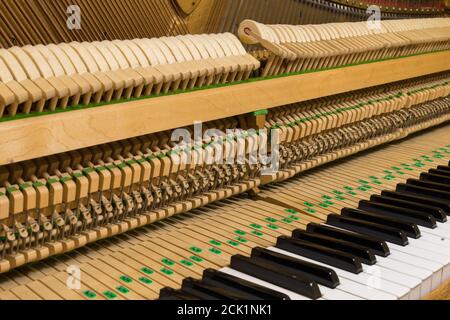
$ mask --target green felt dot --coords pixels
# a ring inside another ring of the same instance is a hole
[[[304,206],[305,205],[309,207],[314,207],[314,204],[313,204],[309,202],[304,202]]]
[[[234,239],[236,239],[236,240],[242,243],[246,243],[249,241],[241,237],[238,237]]]
[[[221,251],[215,248],[210,248],[209,251],[213,253],[218,255],[222,253]]]
[[[293,221],[287,218],[283,218],[282,221],[286,223],[291,224]]]
[[[140,270],[146,274],[150,275],[154,273],[155,272],[151,269],[146,267],[142,267],[144,268],[140,268],[142,269]]]
[[[287,218],[295,221],[299,221],[301,219],[299,217],[295,216],[290,216]]]
[[[257,229],[262,229],[262,226],[257,224],[251,224],[250,227]]]
[[[293,209],[288,209],[284,211],[291,214],[298,214],[300,213]]]
[[[220,242],[216,240],[210,240],[209,243],[215,246],[221,246],[221,242]]]
[[[145,284],[149,285],[153,283],[154,282],[150,279],[146,277],[140,277],[139,280],[140,281]],[[162,270],[167,270],[169,269],[164,269],[160,270],[164,273],[168,274],[165,272],[163,272]]]
[[[180,263],[186,266],[191,267],[193,266],[193,263],[187,260],[181,260]]]
[[[112,300],[117,298],[117,294],[113,293],[115,292],[110,291],[107,291],[103,292],[104,296],[109,299]]]
[[[246,233],[246,232],[240,230],[236,230],[235,233],[242,236],[247,234]]]
[[[269,218],[264,219],[267,221],[272,223],[276,223],[278,221],[276,219],[268,217]]]
[[[130,292],[131,291],[127,288],[123,286],[120,286],[116,288],[117,290],[123,294],[126,294]]]
[[[271,224],[267,225],[267,227],[269,227],[271,229],[275,230],[279,229],[279,227],[275,225]]]
[[[229,240],[231,241],[227,241],[228,244],[235,247],[239,246],[239,243],[235,241]]]
[[[346,198],[341,196],[338,196],[334,198],[337,200],[342,201],[346,200]]]
[[[254,229],[251,233],[259,237],[262,237],[263,235],[263,233],[255,230]]]
[[[83,296],[84,294],[87,298],[92,299],[96,298],[97,294],[95,292],[88,290],[87,290],[83,292]]]
[[[124,275],[120,277],[120,280],[124,281],[122,282],[131,283],[133,281],[130,277]]]
[[[190,259],[196,262],[199,262],[197,263],[203,262],[203,259],[199,257],[195,256],[191,256]]]
[[[190,250],[196,253],[201,253],[202,251],[203,250],[197,247],[191,247]]]
[[[305,210],[309,213],[315,214],[317,211],[313,209],[309,208]]]
[[[162,268],[160,271],[165,274],[170,276],[173,275],[173,271],[167,268]]]
[[[165,265],[172,266],[176,263],[175,262],[169,259],[165,258],[161,260]]]

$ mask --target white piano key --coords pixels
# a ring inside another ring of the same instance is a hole
[[[446,230],[447,233],[450,233],[450,225],[449,223],[450,221],[449,221],[442,223],[438,222],[438,228],[440,228],[444,230]]]
[[[365,299],[374,300],[395,300],[401,297],[398,297],[393,294],[371,287],[370,275],[363,273],[356,275],[325,264],[278,248],[274,247],[269,247],[268,249],[282,254],[307,261],[315,264],[324,266],[334,270],[339,275],[340,285],[336,288],[349,293],[359,296]],[[409,293],[405,290],[402,297]],[[361,279],[360,281],[358,278],[359,276]]]
[[[396,271],[414,277],[418,278],[422,281],[420,287],[420,298],[427,294],[431,291],[432,282],[432,278],[433,272],[408,264],[408,263],[395,260],[389,257],[377,257],[377,264],[388,269]]]
[[[292,300],[311,300],[311,299],[293,292],[277,286],[270,283],[251,276],[247,274],[243,273],[227,267],[224,268],[220,270],[220,271],[240,278],[251,282],[262,286],[288,295]]]
[[[424,241],[440,245],[446,247],[450,250],[450,240],[430,234],[422,233],[420,240],[424,240]],[[415,239],[413,240],[417,240],[419,239]]]
[[[433,273],[432,278],[431,288],[432,290],[442,282],[442,278],[443,264],[432,261],[427,260],[410,254],[398,251],[394,247],[391,250],[391,258],[398,261],[402,261],[430,271]]]
[[[422,234],[429,234],[443,238],[447,239],[446,240],[446,241],[450,241],[450,234],[444,230],[438,228],[434,229],[425,228],[425,227],[418,226],[419,229]]]
[[[397,246],[396,249],[405,253],[409,252],[414,255],[428,260],[437,262],[443,265],[443,279],[447,279],[444,275],[450,274],[450,250],[444,247],[440,247],[436,245],[430,244],[424,241],[412,241],[407,247],[403,247]]]

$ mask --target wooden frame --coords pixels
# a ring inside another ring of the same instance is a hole
[[[443,71],[450,70],[450,50],[434,53],[419,55],[328,70],[255,81],[227,86],[103,106],[81,110],[9,121],[0,123],[0,134],[2,138],[0,142],[0,165],[17,162],[138,136],[191,125],[196,121],[209,121],[271,108],[293,103],[360,89]]]

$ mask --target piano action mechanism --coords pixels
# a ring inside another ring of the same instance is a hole
[[[0,299],[325,299],[448,299],[448,280],[450,276],[450,162],[450,24],[442,1],[429,1],[430,7],[417,7],[414,0],[392,8],[373,2],[304,0],[271,2],[247,1],[111,1],[100,6],[98,0],[77,0],[71,14],[83,13],[82,29],[67,30],[67,1],[7,1],[0,1],[0,132],[3,137],[0,146]],[[367,21],[367,4],[379,4],[382,19],[374,29]]]

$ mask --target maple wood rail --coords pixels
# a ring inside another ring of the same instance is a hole
[[[197,121],[208,121],[248,113],[259,110],[336,94],[434,73],[450,70],[450,51],[439,52],[363,64],[328,70],[251,81],[244,83],[183,93],[107,105],[79,110],[15,120],[0,123],[0,165],[21,161],[138,136],[190,125]]]

